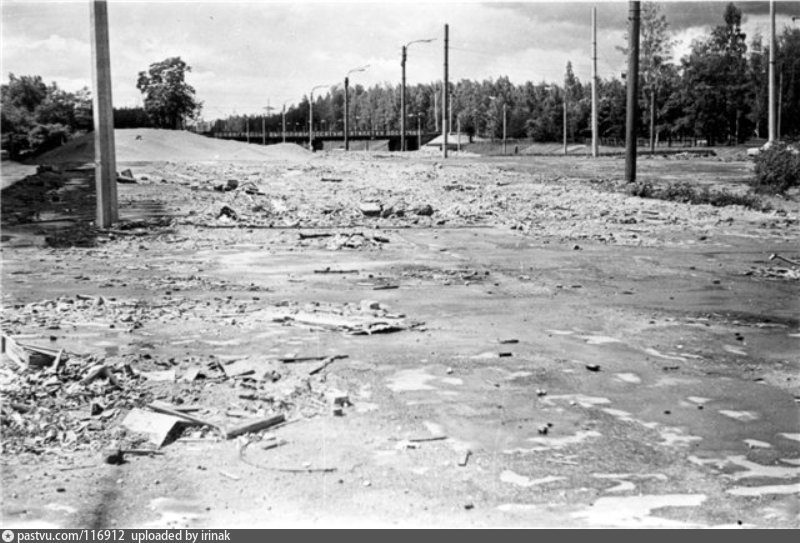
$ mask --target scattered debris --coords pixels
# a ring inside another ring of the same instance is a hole
[[[458,461],[458,466],[463,467],[465,467],[467,464],[471,455],[472,454],[470,450],[465,450],[461,455],[459,460]]]
[[[151,412],[136,408],[130,411],[122,422],[122,427],[135,434],[140,434],[146,436],[149,442],[159,448],[166,442],[168,438],[174,431],[177,425],[186,420],[177,416],[155,412]]]
[[[585,367],[588,370],[593,372],[597,372],[600,371],[600,366],[597,364],[586,364]]]
[[[270,417],[249,422],[245,424],[236,427],[230,428],[223,432],[225,439],[231,439],[240,435],[254,433],[269,428],[285,421],[285,416],[281,414]]]

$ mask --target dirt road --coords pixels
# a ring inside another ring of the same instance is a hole
[[[800,526],[800,466],[798,269],[769,255],[797,260],[798,200],[774,200],[772,212],[690,205],[629,197],[618,186],[623,164],[618,159],[500,158],[438,158],[354,153],[319,155],[285,162],[141,163],[131,166],[138,183],[119,185],[122,225],[106,232],[81,223],[92,216],[91,171],[44,172],[3,192],[3,331],[30,344],[65,350],[71,357],[56,381],[37,370],[23,371],[3,356],[1,389],[20,409],[3,402],[3,526],[127,527],[132,526],[567,526],[571,527]],[[150,447],[123,426],[126,414],[155,400],[192,408],[193,415],[226,427],[260,417],[284,413],[289,424],[234,439],[221,439],[208,427],[190,427],[170,437],[155,456],[131,456],[121,465],[104,464],[99,451],[111,442]],[[696,182],[741,192],[750,167],[746,162],[654,159],[639,163],[644,179]],[[105,363],[120,385],[103,379],[81,386],[77,380],[95,363]]]

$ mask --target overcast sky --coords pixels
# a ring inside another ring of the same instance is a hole
[[[109,8],[114,106],[141,106],[141,95],[135,86],[138,73],[154,62],[178,55],[193,68],[187,78],[204,104],[203,117],[211,119],[231,114],[263,112],[263,107],[297,103],[314,85],[339,83],[349,70],[369,64],[367,71],[351,74],[351,82],[367,85],[400,81],[400,51],[402,44],[418,39],[437,38],[437,42],[413,44],[409,49],[407,73],[408,83],[441,80],[443,24],[450,24],[450,80],[496,78],[507,74],[514,83],[562,80],[566,61],[572,61],[576,74],[584,81],[590,78],[590,6],[598,5],[599,76],[619,75],[626,60],[615,48],[625,43],[627,1],[602,1],[594,3],[428,1],[423,3],[268,1],[230,2],[109,0]],[[2,75],[38,75],[71,91],[90,84],[89,4],[85,1],[2,0]],[[722,21],[725,2],[661,2],[678,43],[676,57],[687,51],[691,41]],[[768,2],[735,2],[744,12],[744,29],[749,39],[756,32],[769,36]],[[790,15],[800,15],[800,2],[778,2],[778,29],[794,24]]]

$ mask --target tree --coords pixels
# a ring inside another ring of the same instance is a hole
[[[195,119],[199,115],[202,104],[195,99],[195,89],[185,82],[185,74],[192,69],[179,57],[172,57],[159,62],[151,64],[147,72],[140,72],[138,77],[137,86],[144,96],[144,107],[154,126],[163,128],[180,129],[184,127],[186,118]]]
[[[92,110],[90,92],[85,88],[75,93],[63,91],[53,82],[49,87],[45,84],[40,76],[25,76],[17,77],[13,74],[9,74],[9,82],[0,87],[1,102],[0,113],[0,132],[2,132],[2,147],[8,150],[12,157],[18,158],[25,154],[39,152],[63,143],[69,137],[76,133],[90,130],[92,126]]]

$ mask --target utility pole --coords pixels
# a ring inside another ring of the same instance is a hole
[[[775,4],[774,0],[770,0],[770,39],[769,62],[769,72],[768,76],[769,80],[768,115],[768,142],[773,142],[777,140],[776,105],[777,107],[776,90],[776,51],[777,47],[776,32],[776,19]]]
[[[626,182],[631,183],[636,182],[636,170],[637,150],[636,131],[638,115],[637,101],[638,97],[639,53],[640,9],[640,1],[632,0],[629,3],[629,31],[627,83],[626,128],[626,153],[625,176]]]
[[[348,122],[349,118],[349,103],[348,99],[349,91],[349,78],[347,75],[344,80],[344,120],[343,124],[344,138],[344,145],[345,151],[349,151],[349,140],[348,136],[349,130]]]
[[[249,145],[250,141],[250,135],[249,120],[249,116],[245,115],[246,125],[246,141]]]
[[[457,141],[457,151],[460,152],[461,150],[461,121],[460,117],[457,117],[457,134],[458,132]]]
[[[262,116],[262,145],[266,145],[266,116]]]
[[[286,144],[286,117],[285,119],[286,110],[285,103],[283,104],[282,113],[282,142]]]
[[[401,82],[401,114],[400,118],[401,144],[400,149],[402,152],[406,151],[406,104],[406,69],[407,45],[403,45],[401,55],[401,69],[402,73]]]
[[[421,115],[419,112],[417,115],[417,141],[418,145],[417,150],[421,150]]]
[[[448,73],[449,64],[448,59],[449,35],[449,24],[444,24],[444,73],[442,91],[442,130],[443,134],[442,157],[447,159],[447,154],[448,132],[449,128],[448,124],[448,92],[449,88]]]
[[[598,94],[597,83],[598,83],[597,70],[597,8],[592,6],[592,96],[591,94],[592,102],[591,122],[592,124],[592,156],[597,158],[599,145],[598,138],[598,125],[597,98]]]
[[[505,102],[503,104],[503,155],[507,155],[507,106]]]
[[[448,95],[449,115],[448,119],[449,118],[448,126],[452,131],[453,123],[453,94],[452,90],[450,90]]]
[[[93,113],[94,126],[96,203],[96,227],[107,228],[118,221],[118,212],[117,189],[111,77],[110,72],[110,56],[107,5],[106,0],[94,0],[90,5],[90,13],[92,37]]]
[[[438,93],[436,89],[434,84],[434,114],[435,128],[435,132],[439,133],[439,124],[438,101]]]
[[[568,150],[567,123],[567,104],[568,98],[569,82],[567,76],[568,71],[565,75],[565,81],[563,103],[563,154],[567,155]]]

